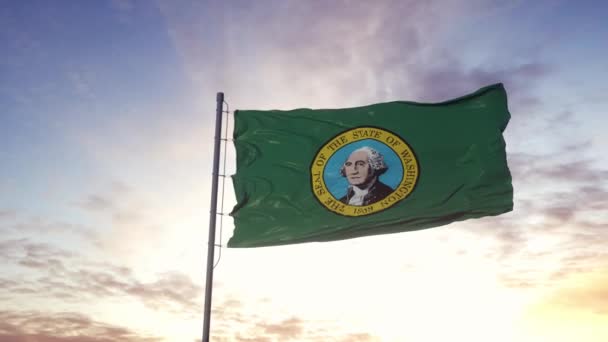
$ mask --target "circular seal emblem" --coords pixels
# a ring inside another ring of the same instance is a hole
[[[413,150],[400,136],[383,128],[367,126],[354,128],[343,132],[327,141],[319,150],[313,160],[310,167],[312,192],[322,206],[335,213],[346,216],[356,217],[378,213],[387,209],[409,196],[415,188],[419,175],[419,165]]]

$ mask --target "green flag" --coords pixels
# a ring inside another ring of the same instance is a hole
[[[237,202],[232,214],[236,227],[228,247],[257,247],[317,241],[330,241],[372,235],[402,232],[434,227],[461,220],[505,213],[513,209],[513,192],[502,133],[510,120],[505,89],[501,84],[495,84],[454,100],[435,104],[398,101],[344,109],[299,109],[286,111],[239,110],[235,112],[234,138],[237,168],[233,180]]]

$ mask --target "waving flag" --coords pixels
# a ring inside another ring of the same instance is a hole
[[[421,103],[398,101],[345,109],[300,109],[285,111],[239,110],[235,112],[234,140],[237,156],[237,171],[233,178],[237,202],[232,214],[235,224],[234,236],[228,242],[228,247],[256,247],[318,241],[330,241],[372,235],[402,232],[440,226],[456,221],[505,213],[513,209],[513,188],[507,163],[503,133],[510,118],[505,90],[501,84],[495,84],[459,98],[440,103]]]

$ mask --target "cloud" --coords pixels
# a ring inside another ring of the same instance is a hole
[[[563,200],[566,193],[555,199],[551,194],[547,194],[532,202],[520,213],[496,220],[490,218],[482,223],[472,223],[475,227],[474,232],[480,236],[493,238],[495,242],[492,248],[487,251],[486,257],[499,263],[500,277],[504,285],[509,287],[530,288],[541,286],[554,286],[555,282],[592,270],[603,264],[608,255],[605,251],[605,244],[608,239],[608,232],[604,229],[608,224],[608,217],[600,215],[606,210],[606,202],[591,202],[585,193]],[[588,217],[594,217],[593,221]]]
[[[498,67],[491,66],[492,58],[472,66],[465,64],[462,55],[446,49],[444,39],[450,35],[463,16],[470,18],[472,7],[479,16],[484,12],[496,10],[495,6],[481,6],[469,2],[409,1],[384,1],[377,3],[354,3],[345,1],[323,2],[304,2],[290,1],[262,7],[248,6],[213,5],[203,9],[184,5],[191,12],[204,12],[202,20],[195,21],[193,16],[180,12],[179,8],[160,4],[161,11],[167,20],[169,33],[191,74],[207,87],[210,83],[218,88],[231,89],[230,97],[238,98],[242,105],[267,108],[269,95],[273,99],[272,108],[302,106],[318,107],[362,105],[372,101],[395,100],[440,101],[463,95],[491,83],[505,82],[515,102],[531,104],[540,101],[533,94],[534,86],[553,71],[552,67],[532,57],[518,56],[517,61]],[[208,51],[221,51],[221,59],[209,55]],[[205,41],[196,37],[208,37]]]
[[[573,161],[565,162],[555,165],[547,165],[533,170],[535,177],[544,178],[553,181],[566,181],[570,183],[577,182],[596,184],[601,181],[608,179],[608,170],[601,170],[597,169],[592,166],[592,161],[588,160],[575,160]]]
[[[590,141],[584,141],[579,143],[564,145],[559,149],[546,154],[522,152],[513,152],[508,154],[509,164],[514,183],[523,189],[516,194],[525,194],[527,205],[533,205],[535,210],[544,210],[549,216],[561,219],[571,217],[572,213],[584,208],[603,210],[608,199],[607,187],[608,171],[598,166],[596,161],[585,156],[592,147]],[[542,193],[535,189],[543,189]],[[567,208],[572,208],[571,213]]]
[[[138,280],[130,268],[103,263],[91,263],[81,256],[47,244],[33,243],[26,239],[0,241],[0,259],[5,265],[10,264],[22,268],[21,281],[17,282],[6,279],[3,283],[2,291],[15,295],[28,294],[28,298],[41,296],[48,299],[53,298],[71,302],[85,302],[100,298],[118,298],[136,300],[153,309],[171,311],[185,315],[199,314],[202,288],[193,282],[190,277],[178,272],[160,274],[153,280],[145,282]]]
[[[76,203],[77,206],[87,211],[100,213],[109,215],[114,223],[119,224],[132,224],[136,223],[142,219],[142,215],[143,205],[139,203],[133,203],[133,199],[128,198],[125,190],[119,185],[114,185],[115,192],[107,196],[99,194],[91,194],[85,197],[83,200]]]
[[[531,91],[532,86],[551,73],[551,69],[548,65],[537,62],[531,62],[518,65],[513,65],[495,69],[476,67],[469,70],[460,64],[456,58],[437,67],[416,69],[413,73],[414,83],[417,89],[417,96],[424,100],[433,101],[446,100],[463,95],[483,86],[496,83],[504,83],[509,94],[511,106],[536,104],[539,100],[528,95]]]
[[[493,241],[490,247],[486,249],[484,257],[496,263],[501,283],[508,287],[522,289],[551,288],[568,279],[600,267],[606,261],[605,243],[608,239],[608,232],[604,229],[608,224],[608,185],[608,171],[600,167],[591,159],[584,157],[592,146],[587,140],[579,143],[564,145],[558,150],[544,154],[522,153],[509,153],[509,164],[513,175],[515,210],[508,214],[465,223],[466,228],[479,237]]]
[[[15,210],[3,209],[5,210],[0,210],[0,221],[7,220],[11,220],[16,218],[17,216],[16,212]]]
[[[79,206],[87,210],[94,211],[104,211],[112,208],[113,204],[110,200],[102,196],[98,195],[88,195],[82,202],[78,203]]]
[[[303,332],[303,328],[302,323],[303,323],[300,319],[293,317],[274,324],[266,324],[262,323],[258,325],[265,334],[274,335],[278,337],[283,340],[293,339],[297,339]]]
[[[150,342],[161,341],[161,339],[142,335],[128,329],[95,321],[86,316],[79,313],[63,312],[13,311],[0,311],[0,341],[15,342],[111,342],[115,341],[136,342]]]
[[[377,341],[378,339],[373,337],[372,335],[365,333],[358,333],[356,334],[351,334],[344,337],[341,341],[344,342],[368,342]]]
[[[362,332],[345,332],[342,327],[335,326],[335,323],[315,320],[309,320],[293,315],[283,319],[269,319],[262,316],[259,312],[264,312],[263,308],[267,303],[262,302],[255,305],[257,311],[248,311],[248,306],[233,298],[228,298],[220,303],[215,303],[212,311],[213,329],[213,339],[220,341],[259,342],[298,341],[313,341],[324,342],[329,340],[334,341],[355,342],[371,342],[380,340],[370,334]]]
[[[43,262],[49,259],[71,257],[72,254],[64,250],[56,248],[50,245],[42,243],[33,243],[23,237],[22,239],[13,239],[0,241],[0,257],[8,261],[17,262],[24,261],[39,262]]]
[[[131,190],[131,188],[122,183],[113,182],[110,187],[110,191],[105,194],[90,194],[81,200],[75,203],[76,206],[87,211],[100,213],[110,215],[114,222],[121,223],[133,223],[139,220],[142,216],[141,212],[145,206],[140,199],[136,198]]]
[[[59,221],[55,221],[38,217],[22,217],[25,215],[19,215],[15,214],[14,217],[21,217],[21,220],[16,220],[4,222],[0,222],[0,231],[21,237],[38,236],[55,237],[68,235],[80,237],[87,241],[97,241],[97,234],[92,228],[85,225]]]
[[[593,272],[582,273],[570,281],[563,282],[561,287],[552,293],[546,300],[544,305],[571,310],[583,311],[595,314],[608,316],[608,276],[606,276],[606,263],[604,266],[598,268]]]
[[[565,128],[571,131],[575,127],[579,126],[581,124],[575,120],[575,113],[571,110],[564,110],[546,119],[547,123],[545,129],[550,132]],[[590,147],[591,141],[587,141],[577,144],[573,144],[566,146],[565,150],[575,150],[579,148],[586,148]]]

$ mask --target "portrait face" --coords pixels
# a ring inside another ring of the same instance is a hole
[[[359,186],[367,184],[372,177],[373,177],[373,173],[369,165],[368,156],[365,151],[354,151],[348,158],[344,165],[344,172],[347,179],[350,184]]]

